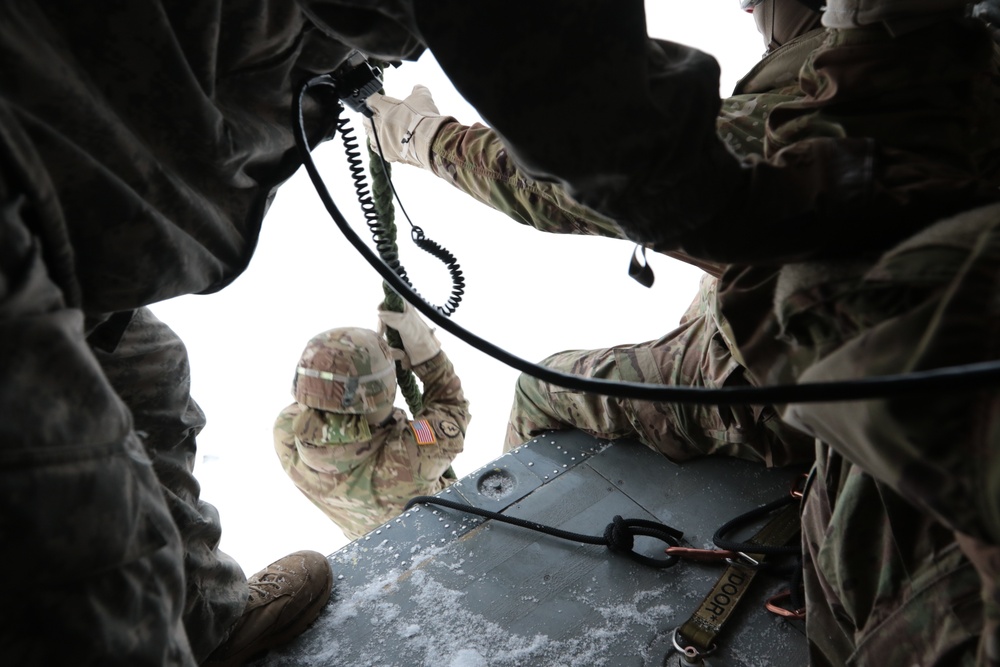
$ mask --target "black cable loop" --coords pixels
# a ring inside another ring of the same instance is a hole
[[[411,237],[415,245],[443,262],[451,275],[452,285],[452,291],[444,306],[438,307],[444,314],[450,316],[458,307],[464,294],[465,283],[463,273],[456,259],[452,253],[442,246],[424,235],[422,228],[412,224]]]
[[[797,498],[791,495],[787,495],[733,518],[718,529],[713,536],[713,542],[720,549],[728,551],[768,555],[796,555],[801,553],[801,546],[787,546],[765,545],[729,540],[722,537],[727,533],[742,525],[753,521],[798,500]]]
[[[789,600],[793,609],[802,609],[805,605],[803,594],[803,563],[801,543],[789,546],[763,545],[724,539],[724,535],[742,525],[758,519],[799,500],[797,496],[789,494],[738,516],[723,524],[713,535],[713,542],[720,549],[733,552],[759,554],[769,556],[793,556],[792,561],[781,565],[767,560],[757,567],[772,576],[783,577],[789,581]]]
[[[996,360],[849,380],[754,387],[735,386],[718,388],[678,386],[604,380],[555,371],[516,356],[463,328],[426,301],[383,260],[369,249],[354,231],[333,200],[311,156],[305,129],[302,101],[309,89],[321,86],[337,88],[331,76],[323,75],[305,82],[293,102],[293,132],[303,163],[324,206],[345,237],[394,290],[429,320],[463,341],[504,364],[545,382],[570,390],[628,399],[706,405],[764,405],[794,403],[810,403],[880,399],[921,393],[994,389],[1000,384],[1000,361]]]
[[[613,552],[621,554],[645,565],[662,569],[673,566],[679,561],[679,557],[671,555],[664,559],[653,558],[637,553],[633,550],[635,536],[644,536],[656,538],[671,546],[678,546],[683,533],[676,529],[656,522],[640,519],[625,519],[616,515],[600,537],[570,532],[528,520],[510,516],[433,496],[417,496],[410,499],[404,507],[404,513],[418,503],[438,505],[488,518],[497,521],[529,529],[562,539],[594,545],[603,545]]]

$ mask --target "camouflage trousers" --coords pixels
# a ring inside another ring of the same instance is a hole
[[[198,500],[198,486],[191,475],[195,436],[203,424],[203,415],[190,398],[187,354],[179,338],[146,310],[111,318],[86,339],[83,313],[66,305],[63,294],[51,279],[38,242],[22,216],[24,199],[13,195],[0,178],[0,368],[4,368],[0,392],[0,566],[8,575],[6,600],[0,612],[0,641],[12,664],[194,665],[220,642],[242,610],[248,592],[244,575],[235,563],[217,551],[219,529],[214,509]]]
[[[869,401],[791,405],[783,417],[825,443],[817,470],[819,488],[811,490],[805,516],[808,584],[822,605],[813,611],[813,640],[817,664],[896,664],[951,665],[961,661],[985,665],[1000,664],[1000,394],[995,387],[919,393]],[[847,271],[843,265],[812,264],[785,267],[779,280],[777,311],[786,338],[794,343],[790,366],[798,382],[850,379],[1000,359],[1000,205],[993,205],[945,219],[896,246],[874,262]]]
[[[602,439],[632,438],[678,462],[706,455],[725,455],[760,461],[772,466],[812,460],[812,440],[783,424],[770,406],[720,406],[676,404],[626,399],[567,390],[523,374],[518,379],[505,442],[506,452],[544,431],[576,428]],[[734,360],[709,310],[715,297],[715,278],[704,277],[700,291],[676,329],[655,341],[604,349],[560,352],[545,359],[541,364],[566,373],[607,380],[715,388],[752,384],[749,374]]]
[[[819,445],[813,478],[804,501],[802,518],[807,635],[811,667],[911,665],[949,667],[975,664],[983,613],[979,575],[959,547],[952,531],[902,498],[889,485],[868,474],[825,445]]]
[[[93,344],[101,329],[90,337],[95,355],[109,381],[132,414],[134,428],[148,454],[171,516],[179,532],[183,552],[185,591],[182,618],[193,655],[199,661],[221,643],[242,612],[249,592],[244,574],[237,562],[218,548],[221,537],[220,519],[215,507],[200,499],[200,486],[193,474],[197,450],[196,437],[206,423],[204,413],[190,395],[190,372],[187,352],[181,339],[145,307],[134,312],[114,351],[105,351]]]

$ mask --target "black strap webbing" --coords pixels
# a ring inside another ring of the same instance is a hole
[[[759,570],[758,566],[768,557],[767,553],[748,552],[744,555],[754,560],[751,564],[732,561],[695,611],[686,622],[679,627],[675,634],[675,644],[689,660],[709,654],[716,648],[715,641]],[[746,543],[751,549],[755,546],[785,546],[798,535],[800,528],[799,509],[796,503],[788,503],[771,520]]]

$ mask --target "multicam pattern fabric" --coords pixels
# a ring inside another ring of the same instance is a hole
[[[423,384],[423,408],[413,419],[425,422],[435,435],[434,444],[419,444],[404,411],[396,409],[386,424],[373,427],[370,440],[347,442],[329,438],[323,412],[294,403],[280,413],[274,426],[274,447],[285,471],[299,489],[353,540],[400,514],[406,502],[415,495],[433,495],[454,481],[445,475],[455,457],[463,450],[465,434],[470,416],[460,381],[445,353],[440,352],[436,357],[412,368]]]
[[[522,374],[518,381],[504,448],[516,447],[540,431],[572,426],[601,437],[633,437],[673,459],[684,460],[707,454],[727,454],[778,465],[811,459],[813,442],[781,423],[770,407],[722,408],[711,406],[657,404],[569,392]],[[443,125],[432,145],[432,170],[454,186],[518,222],[546,232],[593,235],[624,238],[616,223],[574,201],[561,187],[532,180],[519,169],[494,131],[478,124],[468,128],[456,122]],[[603,350],[569,351],[550,356],[543,363],[558,370],[592,377],[696,386],[717,387],[757,383],[739,364],[735,343],[728,339],[717,310],[716,281],[707,277],[677,329],[658,340]],[[771,55],[745,79],[760,87],[782,81],[777,90],[726,99],[718,120],[719,134],[735,153],[762,154],[765,146],[761,138],[767,115],[776,105],[802,96],[794,81],[805,56],[825,39],[820,29],[798,39]],[[725,266],[697,260],[681,252],[667,252],[672,257],[698,265],[711,274],[720,275]]]
[[[949,12],[960,13],[967,4],[967,0],[831,0],[825,4],[824,25],[835,28],[852,28],[863,25],[870,25],[882,22],[892,23],[897,20],[904,25],[908,22],[912,23],[914,14],[935,16]]]
[[[820,438],[818,473],[804,510],[807,597],[813,602],[811,639],[815,664],[908,664],[935,665],[1000,663],[997,525],[994,442],[995,391],[972,394],[921,395],[884,401],[790,406],[785,419]],[[996,288],[996,207],[987,207],[941,221],[869,261],[856,252],[853,261],[798,264],[783,268],[773,286],[779,338],[788,344],[779,357],[770,352],[750,361],[756,372],[775,381],[814,381],[865,376],[997,358],[994,307]],[[919,58],[890,58],[877,30],[838,32],[804,63],[801,81],[819,99],[837,100],[838,85],[858,96],[828,105],[831,112],[840,105],[842,117],[824,110],[813,100],[787,104],[770,118],[767,137],[775,147],[789,140],[788,131],[807,133],[824,123],[825,131],[893,137],[901,147],[914,138],[905,123],[922,121],[915,103],[913,115],[854,113],[871,93],[883,104],[916,91],[905,87]],[[921,85],[950,79],[964,82],[941,96],[968,95],[968,102],[948,105],[949,112],[968,116],[962,127],[924,118],[941,148],[930,153],[950,163],[907,162],[913,189],[932,198],[937,185],[925,188],[917,183],[959,184],[970,172],[995,190],[1000,183],[997,155],[998,63],[997,48],[982,50],[978,38],[949,54],[936,53],[932,77],[920,77]],[[868,71],[864,83],[850,79],[848,52],[852,57],[881,48],[886,61]],[[892,48],[920,50],[920,38],[893,43]],[[956,39],[952,33],[935,31],[935,46]],[[971,576],[970,561],[980,576]]]
[[[811,60],[822,77],[808,82],[822,87],[802,91],[814,98],[767,123],[776,140],[775,151],[761,160],[741,160],[729,152],[714,130],[719,109],[717,64],[696,50],[665,43],[636,44],[645,30],[641,3],[588,2],[585,9],[569,0],[514,10],[497,4],[485,8],[445,0],[427,4],[438,23],[422,31],[425,41],[461,93],[508,144],[508,150],[535,180],[560,182],[573,198],[616,221],[629,238],[657,250],[678,250],[714,262],[770,264],[857,254],[859,238],[866,249],[882,251],[943,216],[998,196],[963,159],[960,151],[994,139],[981,131],[987,118],[976,98],[988,85],[990,37],[982,27],[950,15],[929,17],[914,9],[921,29],[887,31],[886,26],[829,32],[830,43]],[[929,121],[941,130],[937,149],[918,143]],[[582,68],[587,76],[567,75],[566,61]],[[485,77],[483,71],[504,71],[503,78]],[[463,31],[461,25],[481,25],[483,30]],[[552,39],[551,26],[559,24],[559,39]]]
[[[808,625],[813,665],[997,664],[1000,618],[997,576],[1000,566],[994,528],[982,521],[998,515],[992,467],[975,467],[976,475],[968,476],[970,461],[983,462],[990,446],[971,437],[991,432],[992,394],[962,408],[963,396],[947,404],[937,399],[917,410],[899,408],[862,418],[856,405],[796,406],[788,413],[794,422],[834,444],[819,443],[817,472],[805,501],[803,517]],[[702,302],[717,327],[695,342],[722,341],[734,359],[749,367],[738,372],[773,382],[867,372],[887,371],[878,357],[907,359],[930,324],[884,336],[885,348],[866,349],[878,326],[896,310],[924,306],[926,318],[938,312],[926,291],[914,291],[908,283],[880,289],[879,273],[869,274],[870,260],[824,264],[821,281],[799,291],[788,287],[795,281],[768,267],[705,267],[723,278],[721,297]],[[820,112],[794,124],[785,110],[807,108],[801,82],[850,74],[849,69],[816,71],[815,49],[877,48],[874,34],[837,37],[815,30],[769,55],[740,82],[735,95],[723,101],[718,134],[737,155],[767,157],[790,144],[788,132],[815,133],[818,121],[835,134],[844,132]],[[578,206],[560,188],[526,178],[486,127],[445,126],[435,142],[434,170],[439,176],[518,221],[548,232],[624,236],[618,224]],[[638,403],[578,395],[524,377],[520,378],[506,446],[517,445],[537,429],[576,425],[603,437],[633,436],[654,443],[644,426],[647,418],[655,424],[685,423],[679,409],[642,414]],[[996,48],[991,67],[969,50],[934,75],[943,80],[973,66],[982,70],[963,90],[974,101],[956,108],[970,119],[961,132],[936,136],[958,154],[973,155],[974,171],[994,179],[997,173]],[[545,361],[561,370],[609,378],[660,381],[659,369],[683,368],[684,352],[698,360],[695,343],[677,344],[691,324],[690,313],[679,329],[659,341],[617,349],[560,353]],[[962,237],[944,235],[933,251],[909,258],[908,278],[944,285],[970,255],[959,247]],[[945,331],[959,332],[968,312],[976,324],[958,345],[979,349],[997,338],[991,319],[982,323],[974,313],[992,313],[990,306],[965,299],[954,301],[952,325],[940,320],[942,346]],[[747,449],[706,439],[681,448],[673,437],[661,449],[678,459],[713,451],[765,459],[761,447]],[[888,446],[865,431],[876,426],[885,439],[911,431],[907,421],[919,413],[918,434],[928,419],[940,422],[905,459],[892,454],[904,441]],[[940,182],[930,166],[918,178],[946,190],[967,176],[939,166]],[[985,298],[997,289],[984,254],[980,281],[966,289]],[[897,90],[907,74],[885,71],[890,80],[865,82],[869,89]],[[832,354],[838,345],[856,336],[859,359]],[[927,451],[949,456],[947,464],[932,466],[913,456]],[[923,123],[917,106],[897,131],[906,136],[905,122]],[[678,381],[704,383],[706,376],[689,373]],[[867,239],[873,248],[884,242],[877,234]],[[998,357],[983,348],[981,360]],[[901,49],[919,49],[913,40]],[[970,47],[979,39],[970,31]],[[948,415],[968,415],[957,422]]]
[[[718,63],[709,55],[684,45],[648,40],[642,2],[599,0],[583,3],[561,0],[516,7],[499,4],[473,4],[447,0],[420,3],[422,37],[458,90],[507,141],[510,154],[534,181],[550,175],[559,179],[571,196],[614,220],[630,222],[630,238],[646,241],[654,236],[669,238],[677,250],[677,238],[727,201],[725,196],[741,177],[739,166],[713,134],[718,107]],[[504,72],[503,77],[485,76],[484,72]]]
[[[101,350],[99,336],[90,336],[95,356],[105,374],[127,405],[134,420],[134,427],[150,459],[180,537],[184,555],[185,596],[183,622],[194,656],[206,656],[226,634],[242,612],[248,593],[244,572],[232,558],[219,550],[221,527],[219,515],[215,508],[200,498],[200,485],[193,475],[197,451],[196,438],[206,423],[204,413],[190,395],[190,368],[185,346],[176,334],[147,308],[140,308],[132,316],[113,351]],[[78,529],[87,531],[90,540],[96,532],[95,523],[107,522],[108,514],[83,518]]]
[[[292,392],[298,402],[309,407],[345,415],[360,415],[374,413],[392,404],[396,391],[395,367],[388,344],[376,332],[361,328],[337,328],[321,333],[310,340],[299,360],[293,381]]]
[[[215,509],[201,501],[191,470],[203,417],[188,395],[187,360],[182,344],[164,325],[154,324],[141,307],[172,296],[221,289],[240,274],[249,261],[274,190],[299,168],[289,117],[293,94],[306,78],[335,69],[354,45],[365,45],[386,56],[415,57],[422,48],[413,33],[380,11],[389,1],[348,8],[325,2],[321,12],[331,25],[352,25],[344,34],[320,32],[295,2],[248,0],[184,3],[148,1],[103,5],[58,1],[0,3],[0,485],[0,563],[9,574],[10,601],[0,612],[0,637],[6,661],[22,665],[92,664],[129,666],[197,665],[225,636],[246,602],[247,584],[238,566],[218,551],[219,524]],[[328,136],[334,123],[333,105],[308,99],[304,113],[307,132],[314,143]],[[362,31],[353,21],[365,12]]]
[[[707,455],[728,455],[763,462],[770,466],[806,462],[814,456],[812,440],[781,424],[773,408],[765,406],[715,406],[639,401],[570,391],[522,374],[517,382],[505,446],[509,451],[542,431],[576,428],[603,439],[634,438],[677,462]],[[683,317],[680,326],[656,341],[599,350],[565,351],[549,357],[541,363],[552,369],[575,375],[617,381],[717,388],[750,384],[745,371],[731,356],[708,310],[715,300],[715,278],[705,276],[698,294]]]
[[[960,547],[953,531],[897,494],[890,485],[873,477],[825,445],[820,446],[816,471],[802,513],[807,634],[811,667],[914,665],[942,667],[976,664],[977,647],[984,624],[981,579]]]
[[[294,2],[241,1],[188,3],[134,2],[100,8],[77,2],[0,2],[0,448],[0,561],[10,573],[32,562],[31,576],[10,580],[11,603],[0,614],[0,631],[8,657],[19,664],[195,665],[201,658],[191,647],[214,641],[198,623],[183,627],[192,567],[177,526],[187,504],[193,525],[208,511],[190,499],[170,508],[137,428],[159,429],[160,421],[132,415],[129,396],[110,380],[93,349],[114,351],[125,330],[118,316],[169,296],[222,289],[247,266],[273,190],[299,167],[287,118],[293,91],[306,77],[335,68],[353,45],[384,57],[414,57],[420,52],[413,2],[316,0],[306,18]],[[956,21],[891,39],[877,30],[840,32],[805,72],[812,101],[770,115],[765,140],[782,150],[753,165],[754,182],[714,142],[718,71],[712,59],[687,48],[648,47],[640,2],[474,3],[438,0],[419,3],[422,35],[453,80],[542,176],[565,171],[575,191],[637,235],[705,259],[773,263],[820,252],[876,257],[933,221],[996,189],[983,175],[998,136],[985,40],[971,27]],[[991,394],[965,400],[958,395],[921,403],[871,411],[879,430],[848,439],[825,435],[877,472],[878,478],[958,532],[958,542],[984,576],[986,604],[982,662],[998,662],[995,503]],[[913,322],[924,327],[931,353],[979,358],[992,340],[994,283],[979,247],[962,246],[970,264],[913,307]],[[845,320],[860,318],[861,328],[828,346],[807,346],[794,371],[803,377],[854,368],[875,373],[879,365],[846,345],[881,331],[886,316],[838,298]],[[330,106],[308,99],[305,111],[308,134],[317,142],[331,129]],[[953,450],[971,452],[965,468],[925,466]],[[877,339],[890,365],[918,350]],[[608,118],[628,118],[633,135],[596,133]],[[823,430],[823,411],[792,414],[804,427]],[[885,432],[908,435],[913,449],[883,448]],[[721,312],[744,354],[744,321]],[[816,334],[843,326],[836,312],[817,319]],[[34,642],[39,627],[58,629],[58,642]],[[746,362],[757,378],[786,369]],[[875,154],[868,132],[895,138]],[[937,268],[927,253],[915,263],[932,276]],[[864,521],[868,503],[846,498]],[[928,616],[922,628],[947,627]],[[898,87],[920,82],[916,96]],[[929,159],[923,141],[937,142]],[[553,21],[566,28],[554,40]],[[940,312],[932,324],[915,320]],[[652,87],[646,73],[662,75]],[[224,604],[218,621],[233,612]]]
[[[820,264],[784,268],[778,310],[785,333],[801,350],[789,372],[803,382],[844,379],[997,359],[1000,321],[996,292],[1000,279],[1000,206],[994,205],[946,219],[892,249],[862,272],[835,275]],[[875,478],[879,487],[909,503],[908,511],[938,532],[934,544],[916,545],[927,567],[937,567],[954,542],[979,571],[982,600],[966,586],[938,585],[938,593],[925,593],[903,617],[910,626],[934,626],[951,617],[948,610],[957,607],[965,618],[960,628],[973,636],[981,634],[977,664],[997,664],[1000,557],[1000,513],[997,501],[1000,476],[998,461],[998,393],[992,388],[923,393],[860,403],[803,404],[789,407],[785,416],[829,445],[833,452],[822,452],[828,468],[839,466],[848,471],[855,465]],[[850,605],[857,595],[858,575],[846,581],[844,575],[866,563],[864,554],[845,549],[838,564],[817,572],[812,584],[838,594],[832,598]],[[883,665],[902,657],[904,648],[877,639],[883,618],[870,619],[847,606],[847,614],[835,614],[843,631],[850,629],[880,646]],[[838,527],[807,530],[807,544],[814,563],[829,558]],[[884,502],[895,551],[915,544],[906,538],[914,529],[889,501]],[[956,664],[945,642],[913,657],[915,664]],[[835,508],[831,521],[864,526],[873,506],[859,504],[850,512]],[[966,660],[975,655],[976,640],[966,644]],[[915,585],[919,570],[908,572],[906,581]],[[847,658],[850,646],[833,655]],[[957,558],[947,557],[956,568]]]
[[[1000,569],[995,528],[988,528],[997,506],[990,450],[994,392],[972,396],[928,396],[862,403],[795,405],[784,412],[785,419],[819,437],[817,473],[804,505],[803,522],[808,631],[814,665],[918,665],[999,664],[997,573]],[[852,261],[794,264],[763,280],[762,272],[735,268],[723,278],[721,312],[728,316],[749,288],[766,284],[778,312],[759,317],[768,322],[777,344],[763,346],[753,340],[754,326],[733,337],[756,374],[771,381],[813,381],[897,372],[970,359],[997,359],[996,350],[985,350],[996,337],[991,308],[984,304],[996,290],[995,261],[989,246],[998,211],[989,208],[932,226],[873,261],[856,252]],[[905,123],[933,124],[908,105],[914,114],[858,114],[866,90],[886,105],[891,97],[905,95],[918,58],[889,59],[867,72],[865,83],[850,80],[849,62],[835,55],[879,49],[878,29],[836,34],[804,62],[800,80],[817,96],[835,99],[839,84],[859,97],[843,100],[844,116],[829,115],[813,100],[784,104],[769,120],[764,140],[766,154],[788,143],[790,129],[807,136],[823,122],[826,132],[891,136],[902,145],[913,137]],[[971,54],[980,40],[970,38],[969,48],[954,50],[957,57],[935,56],[934,78],[965,81],[939,98],[947,101],[958,90],[971,101],[947,107],[968,117],[962,128],[941,124],[933,139],[948,147],[935,155],[951,155],[986,184],[998,185],[997,153],[998,59],[995,44],[991,64]],[[946,187],[967,177],[952,167],[913,160],[910,176]],[[875,235],[858,237],[859,249],[881,243]],[[899,43],[898,48],[920,50],[920,38]],[[926,41],[946,42],[954,36],[937,33]],[[750,89],[762,82],[744,79]],[[905,222],[912,209],[896,218]],[[810,109],[793,123],[788,119]],[[971,78],[961,74],[979,68]]]

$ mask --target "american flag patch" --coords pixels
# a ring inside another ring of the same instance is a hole
[[[429,445],[436,444],[436,438],[433,430],[428,421],[423,419],[410,422],[410,426],[413,431],[417,445]]]

